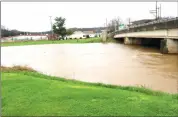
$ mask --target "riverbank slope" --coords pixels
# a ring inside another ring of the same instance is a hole
[[[2,114],[4,116],[51,116],[65,116],[69,115],[76,116],[85,116],[89,115],[92,116],[96,115],[100,116],[105,115],[105,116],[114,115],[128,115],[132,116],[145,115],[145,116],[156,115],[162,116],[165,115],[178,115],[178,94],[167,94],[159,92],[152,91],[144,88],[128,87],[115,86],[111,85],[98,84],[86,83],[78,81],[68,80],[61,78],[54,77],[41,74],[29,68],[25,68],[16,66],[12,68],[1,67],[2,72],[1,76],[2,76]]]

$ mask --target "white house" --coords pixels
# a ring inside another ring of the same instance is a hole
[[[92,31],[83,31],[88,37],[92,38],[96,36],[96,34]]]
[[[79,39],[86,38],[86,34],[81,31],[75,31],[72,35],[68,36],[67,35],[67,39]]]
[[[94,36],[95,38],[95,34],[89,34],[89,37],[93,38]]]

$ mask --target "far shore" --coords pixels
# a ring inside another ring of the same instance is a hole
[[[85,43],[99,43],[103,42],[101,38],[97,37],[96,38],[92,38],[80,39],[75,39],[59,40],[26,40],[7,42],[1,42],[1,47],[8,46],[18,46],[29,45],[33,45],[48,44],[63,44],[67,43],[71,44],[70,43],[72,44],[79,43],[77,44],[82,43],[80,44]],[[108,39],[107,43],[108,42],[114,42],[114,40],[112,39]]]

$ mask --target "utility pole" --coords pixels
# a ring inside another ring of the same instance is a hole
[[[117,29],[117,27],[116,29],[117,25],[117,21],[114,22],[115,26],[115,33]]]
[[[177,19],[178,17],[178,0],[177,1]]]
[[[107,24],[107,17],[106,20],[106,31],[108,29]]]
[[[157,0],[156,2],[156,21],[158,16],[157,15],[158,15],[157,12]]]
[[[106,19],[106,27],[107,25],[107,17]]]
[[[160,5],[160,19],[161,17],[161,3]]]
[[[53,37],[53,32],[52,19],[51,20],[52,16],[49,16],[50,18],[51,29],[51,33]]]
[[[128,26],[128,30],[130,27],[130,23],[131,25],[130,17],[128,20],[129,25]]]
[[[160,15],[160,8],[158,6],[157,10],[158,8],[157,14],[158,12],[157,19],[159,19]]]
[[[178,19],[178,0],[177,1],[177,15],[176,19]],[[178,29],[178,22],[177,24],[176,22],[177,26],[176,26]]]
[[[157,7],[158,11],[157,15],[158,14],[157,16],[159,16],[156,18],[160,19],[161,17],[161,3],[158,9]]]
[[[155,10],[150,10],[150,13],[154,14],[156,21],[160,16],[161,18],[161,3],[159,8],[158,9],[157,0],[156,2],[156,6]]]
[[[119,31],[120,19],[118,17],[117,22],[118,22],[117,25],[117,30]]]

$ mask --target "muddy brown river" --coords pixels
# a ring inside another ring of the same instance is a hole
[[[120,85],[127,86],[144,86],[151,89],[171,93],[178,93],[178,55],[164,55],[160,53],[159,49],[150,48],[138,46],[132,46],[120,44],[108,44],[95,43],[91,44],[59,44],[37,45],[21,46],[5,47],[1,47],[1,65],[7,66],[20,65],[26,65],[42,73],[49,75],[63,77],[70,79],[74,79],[82,81],[91,82],[98,82],[108,84]]]

